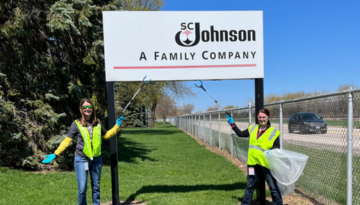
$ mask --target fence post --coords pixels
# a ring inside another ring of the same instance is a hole
[[[252,119],[251,107],[251,103],[248,104],[249,120],[249,126],[251,126],[252,122],[250,121],[252,121],[251,117]]]
[[[188,121],[189,131],[187,132],[191,133],[191,113],[188,117]]]
[[[218,141],[219,145],[219,149],[221,149],[221,134],[220,130],[221,132],[220,121],[220,113],[218,110],[218,123],[219,129],[218,127],[219,136],[219,140]]]
[[[197,115],[195,115],[197,128],[196,132],[196,136],[199,137],[199,126],[197,125],[199,120],[198,121]]]
[[[193,132],[194,136],[195,138],[196,136],[196,114],[193,115],[194,121],[193,119],[194,133]]]
[[[142,104],[141,107],[141,116],[140,114],[141,120],[142,131],[143,133],[143,118],[142,114],[143,116],[142,108]]]
[[[148,108],[148,128],[152,128],[150,127],[151,121],[150,118],[151,120],[151,115],[150,108]]]
[[[148,128],[148,111],[146,106],[145,109],[145,115],[146,127],[146,131]],[[179,127],[179,126],[178,125],[178,127]]]
[[[192,133],[195,137],[195,133],[194,120],[194,115],[192,115]]]
[[[189,117],[187,114],[186,119],[186,129],[188,133],[189,131]]]
[[[231,156],[235,156],[233,154],[233,137],[232,133],[233,135],[232,131],[232,127],[230,125],[230,134],[231,146],[230,150],[231,148]],[[232,109],[230,115],[231,113],[231,117],[233,117],[233,111]]]
[[[198,138],[202,139],[201,138],[201,133],[200,124],[201,118],[199,113],[198,127]]]
[[[348,140],[347,147],[347,205],[352,205],[352,162],[353,158],[352,154],[352,143],[353,119],[353,94],[350,92],[349,91],[348,98],[348,117],[347,136],[347,142]]]
[[[211,113],[209,113],[210,128],[210,146],[212,146],[212,120]]]
[[[191,115],[188,115],[188,132],[191,133]]]
[[[281,101],[280,106],[279,110],[280,108],[279,114],[280,120],[279,124],[280,122],[280,127],[279,127],[281,135],[280,138],[280,149],[284,148],[283,147],[283,104]]]
[[[205,138],[206,140],[205,126],[205,120],[206,122],[205,116],[205,112],[204,115],[204,119],[203,123],[204,121],[203,130],[203,141],[206,142],[206,141]]]
[[[190,122],[189,120],[190,126],[190,132],[192,136],[193,134],[193,116],[194,115],[190,114]]]

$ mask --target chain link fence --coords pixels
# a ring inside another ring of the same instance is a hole
[[[283,149],[305,154],[310,157],[302,175],[296,183],[297,190],[326,204],[360,204],[360,90],[349,91],[274,103],[263,105],[271,112],[270,121],[272,126],[281,131],[281,145]],[[246,163],[250,138],[240,138],[235,135],[226,120],[226,114],[222,111],[209,112],[180,116],[169,119],[171,123],[205,142],[222,150],[226,150],[233,156]],[[247,129],[251,124],[255,124],[255,108],[249,104],[249,107],[227,110],[232,116],[237,126],[242,130]]]

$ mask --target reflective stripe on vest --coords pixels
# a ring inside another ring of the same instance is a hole
[[[258,127],[256,125],[252,125],[251,129],[249,133],[249,136],[251,136],[251,135],[256,127]]]
[[[84,143],[83,153],[89,158],[93,161],[93,157],[96,157],[101,155],[101,127],[100,123],[95,127],[93,127],[93,131],[92,134],[93,134],[92,138],[92,142],[91,144],[90,136],[89,132],[86,127],[83,127],[76,119],[75,122],[78,128],[83,139]]]
[[[98,140],[97,140],[99,144],[99,145],[95,151],[94,154],[99,153],[101,153],[101,135],[100,137],[101,133],[101,127],[99,122],[97,126],[98,132],[98,136],[97,134]]]
[[[274,128],[274,130],[272,131],[268,140],[271,141],[272,141],[272,138],[275,137],[278,130]]]
[[[269,168],[269,167],[265,158],[263,154],[266,150],[271,149],[273,146],[274,141],[279,137],[280,137],[280,131],[274,128],[275,127],[269,127],[258,139],[257,136],[259,125],[253,125],[249,127],[249,132],[250,136],[248,154],[248,165],[260,165]]]
[[[253,148],[254,149],[260,150],[260,151],[264,152],[267,150],[260,148],[262,147],[260,147],[253,145],[249,145],[249,149]]]

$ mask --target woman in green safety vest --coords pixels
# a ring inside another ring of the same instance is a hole
[[[274,205],[283,205],[281,194],[277,185],[276,180],[271,174],[266,159],[265,161],[264,152],[270,149],[280,148],[280,131],[271,126],[269,119],[270,113],[268,109],[262,109],[258,112],[257,116],[259,124],[251,125],[247,130],[241,131],[236,125],[232,117],[226,115],[228,122],[239,137],[250,137],[249,142],[248,156],[248,160],[247,185],[242,203],[242,205],[249,205],[252,199],[253,193],[255,190],[260,171],[264,176],[270,189],[270,191]]]
[[[54,153],[55,154],[46,155],[43,163],[49,163],[59,155],[69,146],[73,139],[77,138],[74,166],[77,178],[78,190],[78,205],[87,205],[86,197],[88,173],[90,173],[93,205],[100,205],[100,182],[102,165],[101,148],[102,139],[108,139],[115,135],[120,127],[124,117],[118,118],[115,126],[111,130],[107,131],[102,125],[99,119],[97,119],[93,104],[90,99],[85,99],[80,102],[80,108],[81,117],[73,122],[67,135]]]

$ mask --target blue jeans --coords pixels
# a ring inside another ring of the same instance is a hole
[[[87,185],[88,173],[90,172],[92,195],[93,205],[100,205],[100,183],[102,164],[102,156],[96,157],[92,160],[86,157],[82,157],[77,155],[75,155],[74,166],[76,172],[78,188],[78,204],[81,205],[87,205],[86,197]],[[86,172],[85,169],[85,162],[88,162],[88,169]]]
[[[250,205],[250,203],[252,199],[254,190],[255,190],[257,182],[259,176],[259,172],[262,172],[269,187],[273,203],[273,205],[283,205],[281,194],[277,185],[276,181],[271,174],[269,169],[266,168],[259,165],[248,165],[247,184],[244,197],[242,203],[240,204],[245,205]],[[253,167],[254,169],[254,175],[249,175],[249,167]]]

